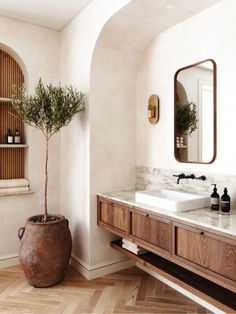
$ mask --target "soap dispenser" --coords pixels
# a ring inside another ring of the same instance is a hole
[[[214,210],[219,210],[219,194],[217,192],[216,184],[211,184],[214,185],[213,193],[211,195],[211,209]]]
[[[224,187],[224,193],[221,197],[221,213],[224,214],[228,214],[230,211],[230,196],[226,193],[228,192],[226,187],[225,189]]]

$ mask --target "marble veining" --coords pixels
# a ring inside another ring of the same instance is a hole
[[[124,203],[128,205],[135,206],[142,208],[146,210],[153,211],[157,214],[161,214],[167,218],[174,218],[184,222],[187,222],[214,230],[229,234],[230,235],[236,236],[236,210],[231,210],[231,215],[223,215],[213,211],[209,208],[198,209],[185,212],[173,212],[152,206],[146,205],[135,201],[135,191],[120,191],[116,192],[112,192],[99,194],[100,196],[107,197],[114,201],[119,201]]]
[[[213,188],[212,184],[217,184],[217,189],[220,196],[223,194],[224,187],[228,187],[228,192],[231,198],[231,208],[236,208],[236,176],[224,175],[216,174],[212,174],[201,172],[199,173],[182,170],[178,170],[164,169],[145,167],[135,166],[135,190],[150,190],[166,188],[174,189],[182,191],[204,193],[211,195]],[[180,184],[177,184],[177,178],[173,177],[173,174],[178,174],[183,173],[188,174],[193,173],[197,177],[204,175],[208,178],[204,181],[188,179],[180,180]]]

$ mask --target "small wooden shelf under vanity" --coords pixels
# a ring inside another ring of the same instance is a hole
[[[112,247],[135,260],[142,265],[156,272],[175,283],[224,311],[235,313],[236,307],[236,233],[229,228],[217,226],[217,219],[222,223],[216,213],[211,213],[209,209],[196,210],[191,212],[181,213],[176,213],[160,210],[153,211],[147,206],[142,205],[134,202],[134,192],[123,192],[128,194],[122,197],[120,193],[114,194],[110,193],[98,196],[98,225],[114,234],[127,239],[151,252],[144,255],[138,256],[122,248],[121,242],[110,243]],[[222,217],[222,220],[230,219],[235,221],[232,225],[236,226],[236,212],[229,217]],[[205,223],[200,223],[196,218],[197,214],[206,216]],[[215,221],[211,225],[210,221]]]

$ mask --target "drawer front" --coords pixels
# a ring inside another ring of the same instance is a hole
[[[186,229],[182,227],[175,227],[175,255],[185,259],[193,263],[201,266],[209,270],[219,274],[223,276],[232,280],[236,281],[236,242],[234,246],[234,244],[225,238],[221,240],[213,234],[205,233],[203,231],[196,229],[192,230]]]
[[[162,221],[157,219],[152,216],[140,214],[135,212],[131,212],[131,226],[130,233],[131,235],[144,241],[148,244],[155,246],[167,251],[171,251],[171,223]]]
[[[129,231],[128,230],[128,208],[125,207],[115,203],[102,201],[101,203],[100,201],[100,221],[111,226],[125,232]]]

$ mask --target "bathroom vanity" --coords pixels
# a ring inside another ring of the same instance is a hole
[[[111,242],[111,246],[139,263],[169,280],[190,291],[209,302],[228,312],[230,311],[235,312],[236,306],[236,211],[232,211],[231,215],[224,216],[210,210],[210,208],[196,209],[191,211],[181,212],[173,212],[148,205],[135,202],[135,193],[129,191],[102,194],[97,196],[98,208],[98,225],[116,235],[129,240],[151,252],[138,256],[122,248],[122,240]]]

